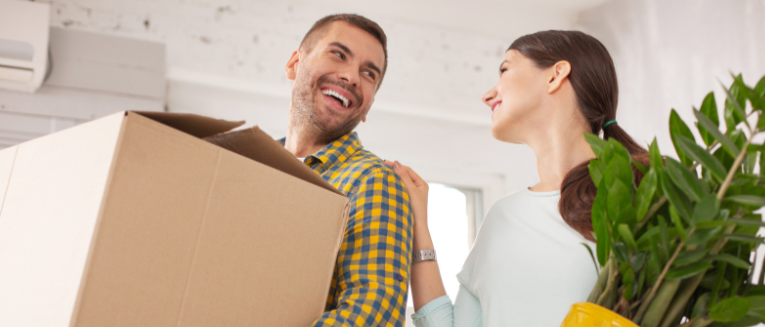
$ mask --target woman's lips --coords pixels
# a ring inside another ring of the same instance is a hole
[[[491,107],[491,111],[494,112],[496,107],[500,104],[501,104],[502,101],[497,101],[493,103]]]

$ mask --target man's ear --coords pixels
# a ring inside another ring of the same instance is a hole
[[[298,66],[300,59],[301,54],[302,54],[300,50],[295,50],[292,54],[285,67],[285,69],[286,75],[288,79],[294,81],[296,77],[297,73]]]
[[[550,74],[548,77],[548,93],[553,93],[559,89],[562,85],[563,81],[567,79],[571,71],[571,64],[567,61],[558,61],[555,65],[551,67]]]

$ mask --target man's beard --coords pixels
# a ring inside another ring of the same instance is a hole
[[[330,119],[322,120],[320,109],[315,107],[317,105],[315,88],[324,84],[331,84],[339,87],[354,95],[354,101],[353,105],[361,101],[361,97],[353,90],[348,87],[347,84],[334,81],[325,76],[320,77],[313,86],[310,84],[310,77],[306,74],[302,74],[296,80],[302,81],[302,83],[296,83],[292,91],[292,99],[293,109],[292,122],[293,128],[301,129],[301,134],[308,135],[313,135],[315,144],[328,144],[341,137],[351,132],[360,122],[363,114],[350,115],[343,121],[333,124],[334,120]],[[331,115],[337,115],[332,109],[328,109]],[[357,108],[357,113],[363,112],[363,108]]]

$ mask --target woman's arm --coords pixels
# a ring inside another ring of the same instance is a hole
[[[421,250],[434,249],[427,223],[428,184],[423,180],[412,170],[408,167],[404,166],[397,162],[393,162],[385,161],[389,166],[393,167],[405,185],[410,196],[410,201],[414,217],[414,230],[413,251],[417,252]],[[433,300],[446,295],[439,268],[436,261],[421,261],[423,262],[413,263],[411,269],[411,288],[415,311]]]

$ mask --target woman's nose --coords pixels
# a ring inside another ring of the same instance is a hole
[[[491,102],[496,96],[497,95],[496,88],[492,88],[492,89],[485,93],[482,97],[482,103],[483,101],[486,105],[491,106]]]

